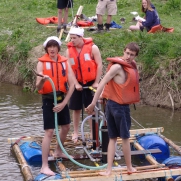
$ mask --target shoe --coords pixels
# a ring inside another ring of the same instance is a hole
[[[105,26],[105,30],[106,32],[110,32],[110,30],[111,24],[105,23],[104,26]]]
[[[57,32],[59,35],[61,28],[61,26],[58,26],[57,28]]]
[[[63,25],[64,33],[64,34],[68,34],[67,25],[65,24]]]
[[[120,18],[120,20],[122,24],[125,23],[125,18]]]
[[[87,15],[82,14],[81,13],[80,18],[86,21],[90,20],[89,19],[89,18],[85,16]]]
[[[93,26],[89,28],[88,27],[87,31],[96,31],[97,29],[97,27],[95,26]]]

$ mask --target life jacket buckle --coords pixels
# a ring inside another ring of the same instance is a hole
[[[57,98],[57,102],[58,101],[62,100],[62,96],[58,96]]]

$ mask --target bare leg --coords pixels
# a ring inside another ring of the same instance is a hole
[[[122,142],[123,152],[126,164],[128,173],[131,173],[136,172],[136,169],[132,167],[131,158],[131,154],[130,143],[129,139],[122,139]]]
[[[49,130],[45,130],[45,135],[43,139],[42,146],[42,166],[40,172],[45,174],[48,175],[54,175],[56,174],[52,171],[50,169],[48,165],[48,157],[50,146],[51,141],[53,134],[53,129],[47,129]]]
[[[62,144],[63,144],[65,140],[67,135],[70,128],[70,124],[66,124],[68,125],[62,125],[59,132],[60,139]],[[58,157],[67,158],[67,157],[62,151],[58,143],[57,144],[54,154],[54,157]]]
[[[98,22],[99,25],[103,24],[103,19],[102,15],[97,14],[97,18]]]
[[[109,24],[110,24],[112,19],[112,15],[108,15],[107,18],[107,19],[106,23]]]
[[[79,126],[80,114],[81,110],[73,110],[73,120],[74,132],[72,136],[72,141],[73,139],[74,143],[76,143],[78,139],[78,130]]]
[[[65,8],[64,11],[64,16],[63,23],[66,24],[67,24],[68,20],[68,14],[69,8]]]
[[[58,9],[58,26],[59,28],[62,24],[62,17],[63,9]]]
[[[110,175],[112,170],[112,166],[115,154],[115,144],[117,140],[117,138],[110,138],[108,148],[108,155],[107,156],[108,160],[108,164],[107,168],[105,172],[99,172],[99,174],[105,176],[109,176]]]
[[[128,28],[133,31],[136,30],[140,30],[140,22],[136,22],[138,23],[136,25],[132,25]]]

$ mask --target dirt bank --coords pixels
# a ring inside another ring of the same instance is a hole
[[[180,93],[181,87],[181,69],[180,71],[181,58],[176,61],[170,61],[170,64],[165,68],[161,67],[156,71],[154,75],[148,75],[142,70],[141,65],[137,66],[139,67],[141,81],[140,82],[141,101],[140,104],[144,104],[154,106],[172,109],[181,110],[181,91]],[[33,91],[35,90],[35,80],[36,76],[32,73],[31,78],[24,81],[22,76],[18,69],[19,61],[16,66],[12,66],[4,62],[2,62],[0,66],[0,77],[2,82],[6,82],[18,85],[22,85],[24,89],[27,89]],[[41,57],[45,53],[42,45],[33,48],[29,53],[29,57],[30,57],[27,61],[27,66],[29,70],[36,69],[37,57]],[[65,55],[66,46],[62,46],[62,55]],[[104,72],[105,70],[106,64],[104,67]]]

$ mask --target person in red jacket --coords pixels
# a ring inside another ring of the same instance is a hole
[[[52,36],[47,38],[43,45],[45,49],[46,54],[41,57],[37,65],[37,73],[42,76],[37,76],[36,83],[36,87],[38,91],[42,96],[42,100],[43,104],[42,108],[43,110],[43,117],[45,134],[43,139],[42,146],[42,166],[40,172],[49,175],[55,175],[54,171],[51,171],[48,165],[48,158],[50,145],[52,137],[54,133],[55,123],[54,113],[56,112],[58,120],[57,121],[60,126],[59,136],[62,143],[63,144],[66,138],[68,132],[70,128],[70,119],[69,110],[67,104],[74,90],[74,82],[72,78],[74,76],[71,68],[68,62],[66,57],[61,56],[58,52],[60,51],[61,41],[56,36]],[[54,157],[67,157],[62,151],[58,145],[57,145],[54,153]],[[54,105],[54,99],[52,86],[48,80],[50,77],[54,83],[56,91],[57,101],[57,105]]]
[[[122,143],[123,151],[128,172],[131,173],[136,171],[136,169],[132,167],[131,158],[130,142],[129,141],[130,134],[129,132],[131,125],[131,120],[130,113],[129,104],[139,101],[140,97],[139,96],[139,78],[138,73],[134,59],[138,55],[139,51],[139,46],[135,43],[129,43],[125,48],[122,57],[108,58],[111,62],[108,67],[108,71],[100,83],[94,96],[92,103],[85,109],[89,114],[93,113],[94,108],[99,97],[102,92],[102,98],[107,98],[106,109],[106,117],[108,129],[109,140],[107,160],[108,160],[108,164],[107,168],[105,172],[101,172],[98,174],[107,176],[111,174],[112,168],[112,164],[114,159],[115,153],[115,145],[118,137],[122,137]]]
[[[69,109],[73,110],[73,118],[74,132],[72,138],[73,142],[77,142],[78,136],[78,131],[79,125],[80,115],[83,105],[86,107],[91,103],[93,97],[92,93],[90,89],[84,89],[84,87],[92,86],[93,88],[97,88],[102,72],[102,60],[100,52],[98,47],[93,43],[92,38],[84,38],[84,29],[82,28],[71,28],[69,32],[71,41],[67,45],[68,48],[66,52],[66,56],[68,57],[69,61],[76,78],[75,83],[75,89],[70,99],[69,108]],[[92,126],[91,121],[89,121],[91,130],[91,134],[92,132]]]

